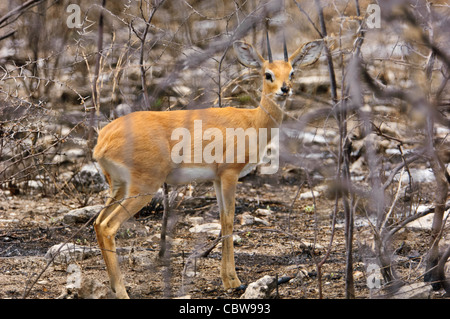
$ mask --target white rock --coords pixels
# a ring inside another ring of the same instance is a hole
[[[262,278],[248,285],[247,289],[241,297],[241,299],[265,299],[269,298],[271,293],[276,287],[276,277],[267,275]]]
[[[123,104],[119,104],[115,109],[116,116],[119,117],[126,115],[132,112],[132,110],[131,106],[125,103],[121,103]]]
[[[433,183],[435,182],[435,178],[433,173],[431,169],[410,169],[410,171],[413,181],[417,183]],[[404,173],[402,177],[402,183],[408,183],[409,181],[409,174],[405,173]],[[398,180],[399,175],[400,177],[400,172],[396,175],[396,179]]]
[[[301,194],[300,193],[299,199],[311,199],[313,198],[313,194],[316,198],[321,195],[320,194],[318,191],[312,191],[314,192],[309,191]]]
[[[100,249],[84,246],[77,245],[72,243],[61,243],[51,247],[47,252],[45,256],[46,259],[53,259],[54,264],[61,264],[68,263],[85,259],[89,258],[96,255],[101,254]]]
[[[407,227],[412,229],[425,230],[430,230],[432,226],[434,215],[435,214],[431,213],[427,215],[426,215],[411,222],[407,224]],[[427,210],[431,208],[431,206],[427,205],[420,205],[417,209],[417,213],[420,213]],[[450,210],[448,210],[444,217],[444,221],[445,220],[450,212]]]
[[[82,284],[78,292],[78,297],[81,299],[110,299],[114,297],[112,293],[110,288],[103,284],[96,279],[88,278],[82,281]]]
[[[325,137],[315,133],[300,131],[295,129],[287,128],[283,128],[283,132],[290,138],[297,139],[301,141],[306,144],[325,144],[327,143],[327,139]]]
[[[103,207],[103,205],[96,205],[92,206],[88,206],[81,208],[72,210],[65,214],[63,218],[64,223],[69,224],[84,223],[86,222],[98,213],[100,212]]]
[[[265,226],[269,226],[269,222],[261,218],[253,216],[248,212],[246,212],[239,217],[241,221],[241,225],[249,225],[260,224]]]
[[[413,283],[402,287],[390,298],[395,299],[429,299],[431,295],[432,289],[431,285],[421,282],[419,283]]]
[[[204,223],[204,218],[200,216],[196,216],[198,217],[189,217],[187,218],[188,222],[189,222],[193,225],[196,226],[194,225],[199,225]]]
[[[199,224],[192,227],[188,230],[192,233],[206,233],[211,235],[218,236],[220,232],[221,228],[221,225],[218,223],[207,223],[203,224]]]
[[[205,233],[210,236],[213,237],[218,237],[220,233],[221,229],[221,224],[219,223],[206,223],[204,224],[199,224],[192,227],[188,230],[192,233]],[[236,234],[233,234],[233,242],[238,243],[242,240],[240,236]]]
[[[264,217],[268,217],[272,216],[272,212],[273,213],[270,209],[264,209],[260,208],[255,211],[256,216],[257,215],[264,216]]]
[[[265,225],[263,226],[268,226],[270,225],[269,222],[264,219],[258,217],[254,217],[254,220],[256,224]]]
[[[106,182],[101,169],[98,163],[94,162],[95,163],[90,163],[83,166],[80,171],[74,176],[73,181],[74,185],[79,191],[87,193],[95,192],[99,192],[108,188],[108,184]]]
[[[85,152],[83,149],[77,148],[73,148],[75,149],[70,149],[64,152],[64,156],[65,154],[67,156],[67,160],[74,162],[77,158],[83,157],[85,156]]]

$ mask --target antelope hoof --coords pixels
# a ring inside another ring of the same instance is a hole
[[[117,299],[130,299],[126,291],[125,287],[123,287],[116,289],[113,287],[111,287],[112,290],[115,294]]]
[[[122,292],[116,292],[116,295],[117,299],[130,299],[126,291]]]
[[[222,279],[223,283],[225,289],[231,289],[236,288],[240,286],[241,286],[241,282],[236,275],[232,277],[224,278]]]

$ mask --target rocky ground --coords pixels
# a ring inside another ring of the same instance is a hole
[[[1,249],[0,298],[22,298],[26,292],[28,298],[111,298],[105,267],[97,246],[91,220],[102,206],[100,196],[89,209],[73,209],[79,203],[36,196],[32,198],[15,197],[0,206],[0,245]],[[265,276],[289,277],[289,281],[272,290],[266,298],[318,298],[319,292],[316,263],[323,257],[329,243],[333,200],[326,197],[325,187],[315,186],[313,200],[311,190],[288,182],[283,178],[273,184],[266,183],[254,175],[243,179],[238,188],[235,230],[236,266],[242,283],[249,284]],[[240,298],[245,290],[224,291],[219,277],[220,243],[206,257],[192,258],[195,254],[214,242],[219,233],[218,214],[212,185],[203,184],[194,187],[192,196],[182,189],[172,205],[177,221],[171,241],[172,245],[168,267],[158,258],[162,212],[162,208],[155,202],[119,230],[117,244],[127,288],[132,298],[161,298],[170,297],[207,298]],[[403,230],[392,243],[396,266],[406,283],[419,285],[412,290],[425,298],[442,298],[442,292],[433,292],[417,277],[423,266],[423,258],[428,246],[429,224],[416,225]],[[324,298],[344,298],[345,249],[343,235],[343,219],[338,217],[332,251],[322,270],[322,288]],[[371,244],[372,235],[367,217],[357,216],[355,222],[354,276],[357,298],[367,298],[384,294],[382,290],[368,288],[367,260],[364,255],[364,247]],[[68,244],[58,251],[62,243]],[[284,177],[290,175],[285,170]]]

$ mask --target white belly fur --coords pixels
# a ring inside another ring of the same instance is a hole
[[[180,184],[184,184],[192,182],[210,181],[217,179],[216,171],[209,167],[184,167],[182,168],[176,168],[167,176],[166,181],[169,184],[175,185]],[[243,177],[250,173],[257,165],[256,163],[247,163],[240,173],[239,178]]]
[[[216,179],[217,176],[215,170],[209,167],[184,167],[182,168],[176,168],[167,176],[166,181],[169,184],[174,184],[172,185],[180,184],[184,184],[196,181],[200,182],[201,181],[207,181]]]

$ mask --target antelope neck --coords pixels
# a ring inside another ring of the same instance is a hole
[[[263,90],[261,100],[258,108],[260,115],[260,119],[264,124],[261,126],[268,127],[280,127],[283,117],[283,111],[286,101],[287,100],[282,100],[278,101],[265,94]]]

